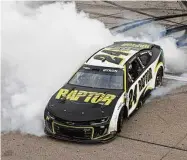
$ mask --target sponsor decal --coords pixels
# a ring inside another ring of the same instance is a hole
[[[117,47],[113,46],[115,47],[107,48],[103,49],[102,52],[106,53],[104,52],[108,53],[112,52],[112,55],[118,56],[122,55],[125,56],[129,54],[130,50],[129,48],[123,47]]]
[[[55,98],[58,99],[64,99],[64,98],[71,101],[78,101],[82,98],[85,103],[91,103],[95,104],[98,103],[108,106],[106,105],[110,105],[110,104],[116,97],[116,95],[111,94],[107,94],[95,92],[90,92],[79,90],[71,90],[71,91],[67,89],[63,89],[63,88],[59,90]]]
[[[137,99],[137,85],[136,83],[134,90],[132,89],[130,90],[129,95],[129,109],[131,109],[131,108],[135,103],[136,105]]]
[[[129,109],[131,109],[133,105],[137,103],[138,102],[137,99],[137,94],[138,90],[137,89],[139,85],[139,92],[141,92],[146,85],[152,78],[152,70],[151,68],[147,70],[147,71],[143,76],[138,82],[139,83],[135,85],[134,89],[132,88],[129,92]]]
[[[143,91],[142,90],[145,86],[152,78],[152,69],[151,68],[147,70],[147,71],[142,78],[138,81],[139,87],[139,91]]]
[[[103,72],[119,72],[117,70],[113,69],[103,69]]]
[[[150,48],[150,45],[148,44],[143,44],[139,43],[141,44],[131,43],[125,43],[121,46],[128,47],[136,48],[145,49],[143,48],[148,49]]]
[[[89,70],[91,68],[89,67],[82,67],[85,69]]]

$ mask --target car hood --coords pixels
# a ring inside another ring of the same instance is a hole
[[[48,104],[47,109],[53,116],[64,120],[71,121],[89,121],[103,118],[104,117],[108,117],[112,116],[113,111],[116,104],[120,96],[123,92],[123,90],[118,90],[98,89],[94,88],[82,87],[66,84],[68,85],[66,85],[60,89],[53,95]],[[84,98],[83,96],[72,100],[70,96],[76,96],[76,94],[81,94],[83,93],[85,94]],[[98,94],[102,95],[104,97],[103,101],[101,97],[101,101],[97,101],[98,98],[97,96]],[[61,97],[60,98],[59,93],[64,93],[67,92],[66,96]],[[94,97],[97,98],[97,99],[94,99]],[[112,96],[112,100],[110,99]]]

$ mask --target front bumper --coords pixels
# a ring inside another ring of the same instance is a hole
[[[64,123],[58,122],[54,120],[50,119],[46,119],[45,122],[45,128],[44,130],[46,134],[50,136],[55,138],[60,139],[71,141],[87,143],[92,143],[107,142],[115,138],[115,137],[117,133],[115,132],[113,132],[110,134],[107,133],[109,124],[103,124],[100,126],[77,125],[69,125]]]

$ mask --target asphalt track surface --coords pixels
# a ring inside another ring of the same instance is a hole
[[[114,159],[117,160],[187,160],[187,85],[173,90],[165,96],[156,98],[148,102],[127,120],[125,122],[122,131],[118,137],[110,143],[93,145],[80,144],[62,141],[58,141],[47,137],[38,137],[30,135],[22,135],[19,133],[9,133],[1,136],[1,155],[3,160],[19,160],[34,159],[38,160],[45,159],[52,159],[75,160],[79,159],[84,160],[106,160]],[[109,4],[102,2],[78,2],[77,5],[78,9],[82,9],[91,13],[90,16],[98,19],[104,22],[108,28],[116,26],[116,24],[122,24],[125,22],[129,22],[130,19],[145,18],[149,18],[146,14],[143,15],[137,12],[126,10],[122,7],[115,7]],[[123,6],[152,15],[159,15],[178,14],[186,12],[186,5],[179,2],[142,2],[138,4],[134,2],[114,2]],[[183,17],[168,20],[171,22],[163,20],[157,23],[165,24],[166,26],[177,25],[176,22],[186,24],[187,20]],[[128,13],[127,17],[120,13]]]

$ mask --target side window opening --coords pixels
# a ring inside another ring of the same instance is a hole
[[[137,59],[133,60],[130,64],[129,62],[128,73],[129,74],[128,77],[129,85],[133,83],[134,83],[134,82],[141,74],[143,70],[142,66],[141,65]]]
[[[134,81],[130,74],[128,72],[128,86],[130,87],[133,83]]]
[[[149,64],[150,60],[151,60],[152,54],[151,52],[145,52],[141,53],[139,57],[142,63],[145,67]]]

